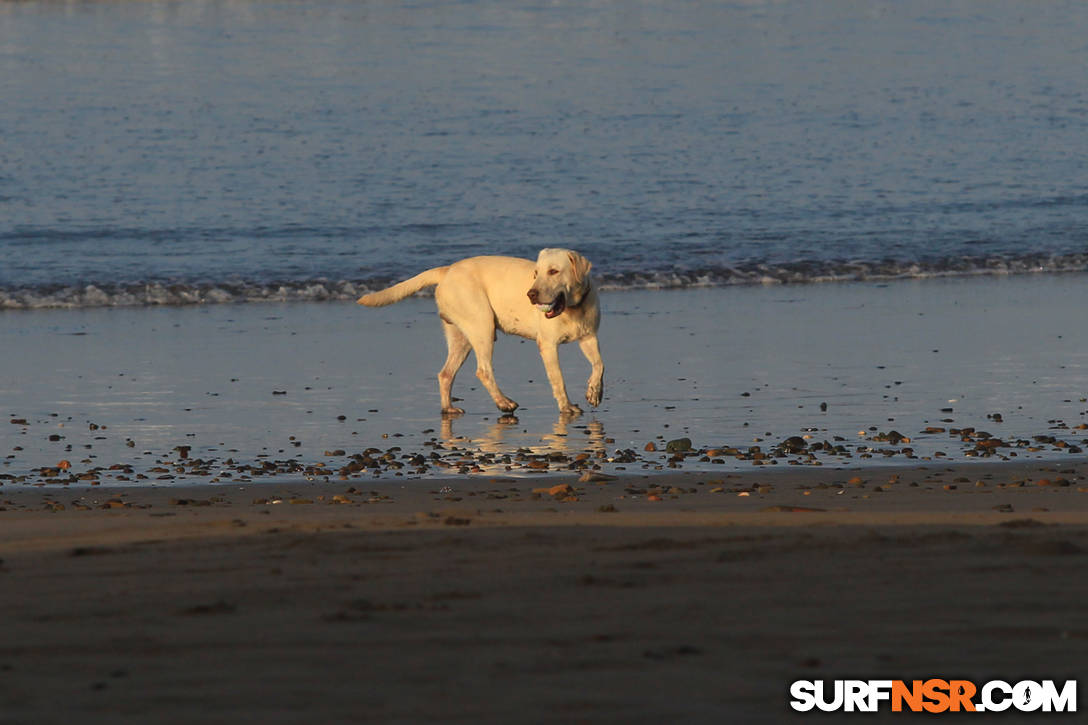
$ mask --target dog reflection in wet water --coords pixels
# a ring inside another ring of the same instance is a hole
[[[559,363],[558,345],[576,341],[592,367],[585,394],[588,404],[598,406],[603,394],[603,365],[597,336],[600,320],[599,296],[590,276],[591,263],[579,253],[565,249],[542,249],[535,263],[526,259],[498,256],[478,256],[428,270],[388,288],[360,297],[357,303],[373,307],[389,305],[432,285],[448,348],[448,356],[438,376],[442,413],[457,416],[465,411],[453,405],[452,382],[471,350],[478,361],[476,374],[501,412],[512,413],[519,405],[503,393],[496,382],[491,359],[497,330],[536,340],[560,414],[572,417],[583,411],[569,399]]]

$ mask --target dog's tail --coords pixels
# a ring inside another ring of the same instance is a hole
[[[435,286],[440,283],[448,271],[448,265],[427,270],[409,279],[382,290],[364,295],[357,300],[358,304],[373,307],[380,307],[395,303],[427,287]]]

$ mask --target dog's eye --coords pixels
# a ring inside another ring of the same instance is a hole
[[[550,269],[548,272],[549,275],[553,275],[558,274],[559,271],[556,269]]]

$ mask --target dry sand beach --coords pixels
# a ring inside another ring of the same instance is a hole
[[[0,495],[0,581],[3,585],[0,698],[5,722],[227,722],[243,716],[261,722],[778,722],[798,717],[786,708],[791,680],[844,677],[1074,678],[1082,674],[1088,629],[1081,611],[1088,554],[1088,465],[1002,464],[848,471],[812,468],[711,476],[695,472],[580,483],[576,477],[444,479],[390,488],[328,483],[102,489],[5,489]]]

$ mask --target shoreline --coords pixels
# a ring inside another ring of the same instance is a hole
[[[884,271],[885,261],[853,262],[810,261],[793,268],[788,265],[771,268],[757,264],[746,270],[734,265],[704,270],[615,273],[602,277],[598,289],[607,296],[627,293],[757,288],[790,288],[827,285],[886,285],[899,283],[1014,279],[1088,275],[1088,261],[1083,253],[1069,253],[1052,257],[999,258],[976,260],[977,268],[919,269],[920,262],[899,262],[902,271]],[[0,286],[0,313],[70,310],[208,307],[256,304],[331,304],[352,303],[361,295],[383,289],[414,274],[406,269],[402,275],[366,280],[330,279],[326,277],[289,281],[228,280],[211,282],[156,280],[122,283],[50,284],[40,288]],[[425,290],[412,294],[412,298],[433,299],[433,291]]]

